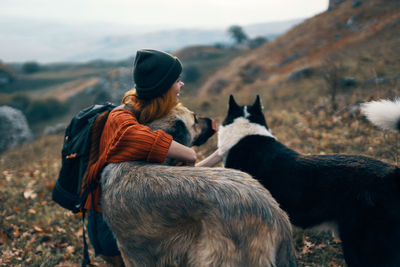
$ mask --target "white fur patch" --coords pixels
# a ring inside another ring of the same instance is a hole
[[[259,135],[268,136],[276,139],[271,133],[271,132],[261,125],[255,123],[251,123],[249,120],[242,117],[238,117],[231,124],[224,126],[220,125],[218,132],[218,147],[219,155],[225,159],[228,151],[244,137],[250,135]]]
[[[244,117],[247,118],[251,115],[250,114],[247,109],[247,106],[244,106]]]
[[[397,130],[396,124],[400,118],[400,99],[396,99],[395,101],[386,100],[374,101],[362,104],[361,109],[362,113],[374,124],[384,129]]]

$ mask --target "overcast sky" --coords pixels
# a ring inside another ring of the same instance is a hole
[[[296,18],[310,17],[327,9],[329,0],[211,0],[94,0],[1,0],[0,17],[23,19],[47,20],[65,23],[74,23],[96,22],[131,25],[146,25],[160,27],[180,27],[184,28],[199,27],[205,28],[226,27],[233,24],[243,25]]]
[[[13,62],[19,62],[33,60],[44,62],[85,60],[102,57],[102,58],[115,59],[134,53],[139,40],[141,46],[152,47],[160,49],[179,49],[171,44],[167,47],[162,45],[159,39],[149,42],[142,36],[150,32],[181,29],[214,30],[226,31],[229,26],[234,25],[246,26],[251,24],[282,21],[300,18],[308,18],[327,10],[329,0],[154,0],[4,0],[0,0],[0,61]],[[177,36],[171,35],[163,35],[163,41],[179,41]],[[128,36],[132,38],[123,43],[123,38]],[[125,52],[122,48],[123,44],[129,52]]]

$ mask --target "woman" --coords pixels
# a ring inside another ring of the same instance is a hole
[[[181,80],[182,65],[178,58],[161,51],[149,49],[138,50],[135,58],[133,76],[136,87],[126,93],[122,101],[123,105],[111,111],[104,126],[99,143],[99,153],[97,161],[90,165],[86,181],[87,186],[98,178],[102,170],[107,163],[137,160],[145,160],[149,162],[163,162],[167,157],[193,165],[197,159],[195,151],[190,148],[173,141],[171,136],[160,130],[152,131],[142,124],[150,122],[165,115],[179,103],[179,95],[184,84]],[[110,230],[103,220],[101,212],[100,197],[100,188],[96,188],[88,198],[84,208],[90,211],[88,221],[88,232],[90,240],[95,250],[96,255],[100,255],[108,262],[116,266],[122,266],[123,264],[116,242]],[[203,162],[199,166],[212,166],[220,161],[218,153],[215,153]]]

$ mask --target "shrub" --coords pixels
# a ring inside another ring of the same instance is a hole
[[[264,37],[260,36],[254,38],[249,40],[248,42],[248,46],[252,49],[258,48],[259,47],[265,43],[269,42],[268,41],[268,39]]]
[[[228,45],[220,42],[218,42],[214,44],[213,47],[217,49],[223,50],[228,48]]]
[[[325,58],[323,62],[323,70],[322,77],[325,82],[328,93],[330,96],[332,108],[333,110],[337,110],[337,106],[336,97],[340,88],[340,84],[343,78],[345,69],[341,59],[340,55],[332,55],[332,56]]]
[[[0,86],[6,85],[12,83],[16,78],[14,72],[11,67],[4,65],[0,60]]]
[[[40,69],[40,67],[38,63],[34,62],[27,62],[23,64],[22,69],[24,73],[31,74],[39,71]]]
[[[240,44],[244,43],[248,40],[248,36],[247,35],[244,31],[241,26],[237,25],[233,25],[228,28],[228,33],[235,42],[240,45]]]
[[[64,104],[57,100],[52,98],[48,98],[50,99],[39,100],[31,102],[26,111],[26,114],[27,118],[30,123],[36,123],[40,121],[43,121],[51,119],[64,114],[68,111],[68,107]]]
[[[11,98],[11,101],[7,104],[12,107],[20,110],[24,113],[26,113],[27,108],[30,106],[31,102],[31,100],[27,95],[23,94],[17,94]]]

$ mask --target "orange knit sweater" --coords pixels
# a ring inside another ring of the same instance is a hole
[[[135,116],[128,110],[118,108],[111,111],[104,126],[99,145],[99,156],[96,162],[89,167],[88,178],[88,184],[99,178],[100,173],[107,163],[116,163],[125,161],[144,160],[151,162],[163,162],[166,158],[170,146],[172,141],[172,137],[161,130],[151,131],[149,127],[139,124]],[[93,196],[94,207],[97,212],[101,212],[100,199],[100,186],[89,195],[84,207],[86,210],[90,210]]]

